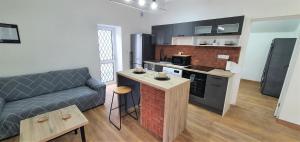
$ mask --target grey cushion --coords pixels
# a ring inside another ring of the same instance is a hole
[[[18,135],[19,131],[19,126],[22,119],[28,118],[36,115],[68,106],[73,104],[77,105],[80,110],[83,111],[99,105],[104,103],[105,95],[100,95],[97,91],[93,90],[86,86],[82,86],[84,87],[79,87],[71,89],[48,94],[22,100],[11,102],[6,103],[0,116],[0,140],[8,136]]]
[[[90,78],[86,83],[86,85],[95,90],[97,90],[102,89],[100,88],[105,86],[105,84],[100,81],[93,78]]]
[[[4,107],[5,101],[4,99],[0,97],[0,115],[2,111],[2,108]]]
[[[4,98],[6,102],[14,101],[18,100],[37,96],[53,92],[77,87],[85,85],[86,81],[91,78],[87,68],[78,68],[80,69],[63,70],[57,71],[53,71],[45,73],[26,75],[11,77],[0,78],[0,97]]]

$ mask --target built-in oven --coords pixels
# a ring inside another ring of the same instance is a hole
[[[173,55],[172,58],[172,64],[182,66],[187,66],[191,65],[191,56],[189,55]]]
[[[206,80],[207,76],[208,75],[199,73],[187,71],[184,70],[182,74],[182,77],[185,78],[190,79],[191,82],[190,87],[190,102],[199,104],[203,104],[205,97],[205,92]]]

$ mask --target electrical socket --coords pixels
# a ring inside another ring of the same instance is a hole
[[[228,60],[230,56],[229,55],[225,55],[219,54],[217,58],[219,59],[223,59]]]

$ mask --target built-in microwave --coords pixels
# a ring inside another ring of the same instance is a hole
[[[187,66],[191,65],[191,56],[189,55],[173,55],[172,58],[172,64],[183,66]]]

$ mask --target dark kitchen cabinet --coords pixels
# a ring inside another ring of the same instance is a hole
[[[143,65],[144,69],[155,71],[154,70],[155,65],[153,64],[148,63],[144,63]]]
[[[226,92],[227,90],[228,78],[209,75],[207,77],[205,91],[205,105],[211,109],[209,110],[211,110],[220,114],[222,114],[225,100]]]
[[[172,40],[173,30],[173,25],[161,25],[159,26],[152,26],[152,33],[154,37],[155,41],[154,39],[154,44],[161,45],[167,45],[171,44]]]
[[[212,36],[233,35],[241,35],[244,21],[244,16],[238,16],[234,17],[222,18],[218,19],[204,20],[192,22],[188,22],[175,24],[162,25],[156,26],[152,26],[152,33],[154,37],[153,44],[160,45],[170,45],[172,42],[172,36]]]
[[[155,71],[158,72],[162,72],[163,70],[163,66],[157,65],[155,65],[154,68]]]
[[[185,22],[187,23],[182,23],[174,24],[173,27],[173,36],[192,36],[194,33],[194,26],[193,28],[194,22]]]
[[[150,70],[158,72],[162,72],[163,70],[163,66],[153,64],[149,63],[145,63],[144,66],[144,68]]]
[[[215,21],[217,20],[201,20],[203,21],[199,21],[193,22],[193,31],[194,35],[201,36],[211,36],[216,34],[216,26]]]
[[[216,23],[216,35],[241,35],[242,30],[244,21],[244,16],[239,16],[235,17],[232,17],[216,19],[215,21]]]

